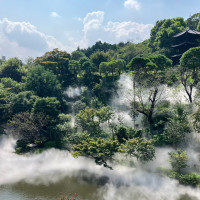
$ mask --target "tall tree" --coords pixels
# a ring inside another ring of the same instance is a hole
[[[159,99],[159,87],[161,83],[165,78],[166,72],[166,70],[172,66],[172,61],[166,57],[162,55],[154,55],[148,58],[146,57],[136,57],[132,59],[128,66],[133,72],[134,76],[134,85],[137,84],[137,92],[135,89],[134,94],[134,99],[131,105],[134,113],[133,117],[137,116],[137,113],[140,113],[144,115],[147,119],[151,129],[154,123],[153,120],[153,115],[156,104]],[[144,95],[146,96],[148,97],[144,97]]]
[[[102,52],[99,51],[94,53],[90,56],[91,61],[94,63],[97,68],[98,70],[99,68],[99,66],[101,62],[106,62],[110,61],[111,57],[110,58],[109,54]]]
[[[188,97],[190,103],[194,102],[193,101],[192,96],[194,87],[199,83],[200,79],[199,80],[200,60],[200,47],[196,47],[190,49],[183,54],[180,60],[180,76],[181,82],[184,87],[186,93]]]
[[[59,80],[61,84],[65,86],[70,84],[74,77],[73,73],[72,72],[69,68],[69,66],[70,54],[65,51],[60,51],[57,49],[53,49],[55,50],[47,52],[41,57],[39,57],[34,60],[35,64],[44,66],[45,68],[46,69],[51,70],[56,76],[57,74],[58,80]]]

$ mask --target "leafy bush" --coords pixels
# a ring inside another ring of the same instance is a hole
[[[198,186],[196,185],[200,184],[200,175],[195,173],[188,173],[190,174],[180,175],[179,178],[179,182],[185,185]]]
[[[57,144],[56,141],[49,141],[45,143],[44,146],[46,148],[57,148]]]
[[[27,152],[30,148],[28,146],[27,141],[26,141],[22,139],[18,140],[17,140],[16,144],[16,148],[15,149],[17,154],[18,152],[18,154]]]
[[[181,173],[183,169],[187,167],[188,165],[187,166],[188,157],[186,152],[180,149],[176,150],[178,151],[173,151],[169,153],[170,157],[169,163],[170,161],[173,170],[179,173]]]

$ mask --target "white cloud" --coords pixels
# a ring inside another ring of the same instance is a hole
[[[97,11],[89,13],[88,13],[84,19],[83,18],[84,31],[83,29],[84,33],[86,33],[92,29],[96,30],[100,28],[103,22],[104,18],[104,12],[102,11]]]
[[[14,57],[25,58],[29,56],[33,56],[33,57],[41,55],[45,52],[54,49],[52,48],[57,48],[64,49],[65,47],[58,41],[52,36],[47,35],[38,31],[36,27],[30,23],[28,22],[16,22],[10,21],[6,18],[2,19],[4,20],[0,20],[0,56],[4,55],[8,57]]]
[[[150,32],[151,28],[152,30],[153,25],[149,24],[143,24],[130,21],[120,22],[115,22],[109,21],[107,24],[106,28],[105,26],[105,31],[110,34],[111,34],[114,39],[119,42],[121,41],[125,41],[129,40],[135,42],[140,42],[149,38]]]
[[[126,0],[124,3],[124,7],[129,9],[133,9],[138,10],[140,9],[140,5],[137,0]]]
[[[87,47],[92,45],[97,41],[99,41],[99,38],[103,41],[110,43],[115,43],[131,41],[136,43],[140,42],[149,38],[150,34],[150,30],[152,29],[153,25],[151,24],[147,24],[137,23],[132,21],[116,22],[110,21],[106,23],[104,23],[104,12],[100,11],[95,11],[97,12],[92,12],[87,14],[83,21],[83,37],[78,41],[74,40],[73,44],[82,48],[87,48]]]
[[[55,12],[51,12],[51,16],[57,18],[55,17],[60,17],[60,15],[59,14]]]

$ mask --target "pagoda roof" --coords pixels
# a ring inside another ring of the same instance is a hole
[[[171,46],[173,48],[184,46],[189,46],[187,45],[192,46],[197,46],[197,44],[196,43],[188,42],[183,42],[183,43]]]
[[[195,30],[188,29],[184,31],[173,36],[174,37],[178,37],[188,33],[189,34],[195,35],[199,35],[200,37],[200,32],[199,32]]]

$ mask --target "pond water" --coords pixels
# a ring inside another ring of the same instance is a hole
[[[196,200],[200,199],[200,190],[196,188],[186,187],[181,185],[176,181],[163,176],[158,175],[155,169],[159,166],[166,167],[170,165],[167,160],[167,156],[169,149],[163,149],[157,150],[157,159],[152,162],[145,165],[135,164],[134,166],[130,164],[134,162],[130,158],[128,163],[126,158],[115,157],[119,161],[114,164],[113,170],[107,169],[101,166],[97,166],[94,161],[86,158],[73,158],[68,152],[51,149],[40,154],[17,155],[14,153],[15,139],[4,136],[0,138],[0,200],[57,200],[61,193],[65,194],[76,193],[84,200],[168,200]]]

